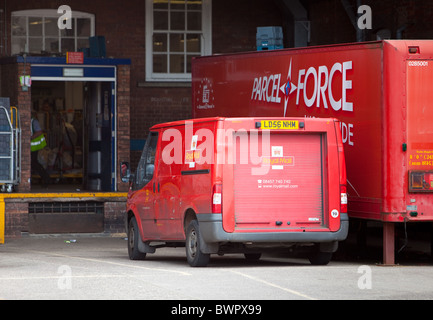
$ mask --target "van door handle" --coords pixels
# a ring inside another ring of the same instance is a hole
[[[158,194],[160,191],[160,183],[158,181]]]
[[[153,184],[153,193],[155,193],[155,181]]]

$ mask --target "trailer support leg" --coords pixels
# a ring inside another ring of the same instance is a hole
[[[0,244],[4,244],[5,226],[5,204],[3,195],[0,195]]]
[[[390,222],[383,222],[383,264],[386,265],[394,265],[395,263],[395,227],[394,223]]]

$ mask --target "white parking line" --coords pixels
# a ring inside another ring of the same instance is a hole
[[[100,263],[127,267],[156,271],[174,273],[186,276],[190,276],[193,274],[185,272],[174,270],[165,269],[152,267],[151,268],[142,266],[140,265],[134,265],[115,262],[110,262],[110,261],[88,258],[73,256],[50,252],[36,251],[31,251],[34,252],[45,254],[53,255],[70,259],[84,260],[87,261]]]
[[[294,290],[277,285],[262,279],[234,270],[226,270],[236,274],[237,274],[254,281],[262,283],[272,287],[277,288],[284,291],[303,298],[310,300],[317,300],[317,299],[304,294]]]

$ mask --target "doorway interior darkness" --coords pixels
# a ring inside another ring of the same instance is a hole
[[[49,175],[50,179],[48,184],[44,182],[32,162],[32,191],[57,192],[62,191],[68,192],[83,191],[112,191],[114,182],[112,180],[113,163],[112,159],[114,140],[112,133],[113,101],[113,91],[114,83],[110,82],[88,81],[34,81],[31,88],[32,106],[32,115],[36,117],[46,136],[47,147],[39,151],[37,158],[39,163]]]

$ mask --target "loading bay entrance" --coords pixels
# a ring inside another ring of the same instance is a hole
[[[23,233],[70,233],[119,232],[123,231],[122,213],[126,199],[126,195],[119,182],[117,166],[119,159],[129,159],[129,77],[130,59],[84,58],[83,64],[68,64],[65,57],[27,57],[17,56],[12,59],[2,60],[1,71],[12,75],[18,71],[18,80],[23,76],[29,76],[31,81],[29,88],[24,88],[19,80],[16,86],[2,86],[1,95],[11,97],[11,105],[15,105],[20,113],[23,130],[22,181],[16,192],[0,194],[0,243],[4,240],[4,236],[15,237]],[[40,150],[37,158],[50,177],[49,183],[44,186],[40,175],[32,170],[30,158],[30,115],[37,119],[46,136],[47,144],[46,150]],[[118,114],[128,121],[118,122]]]

